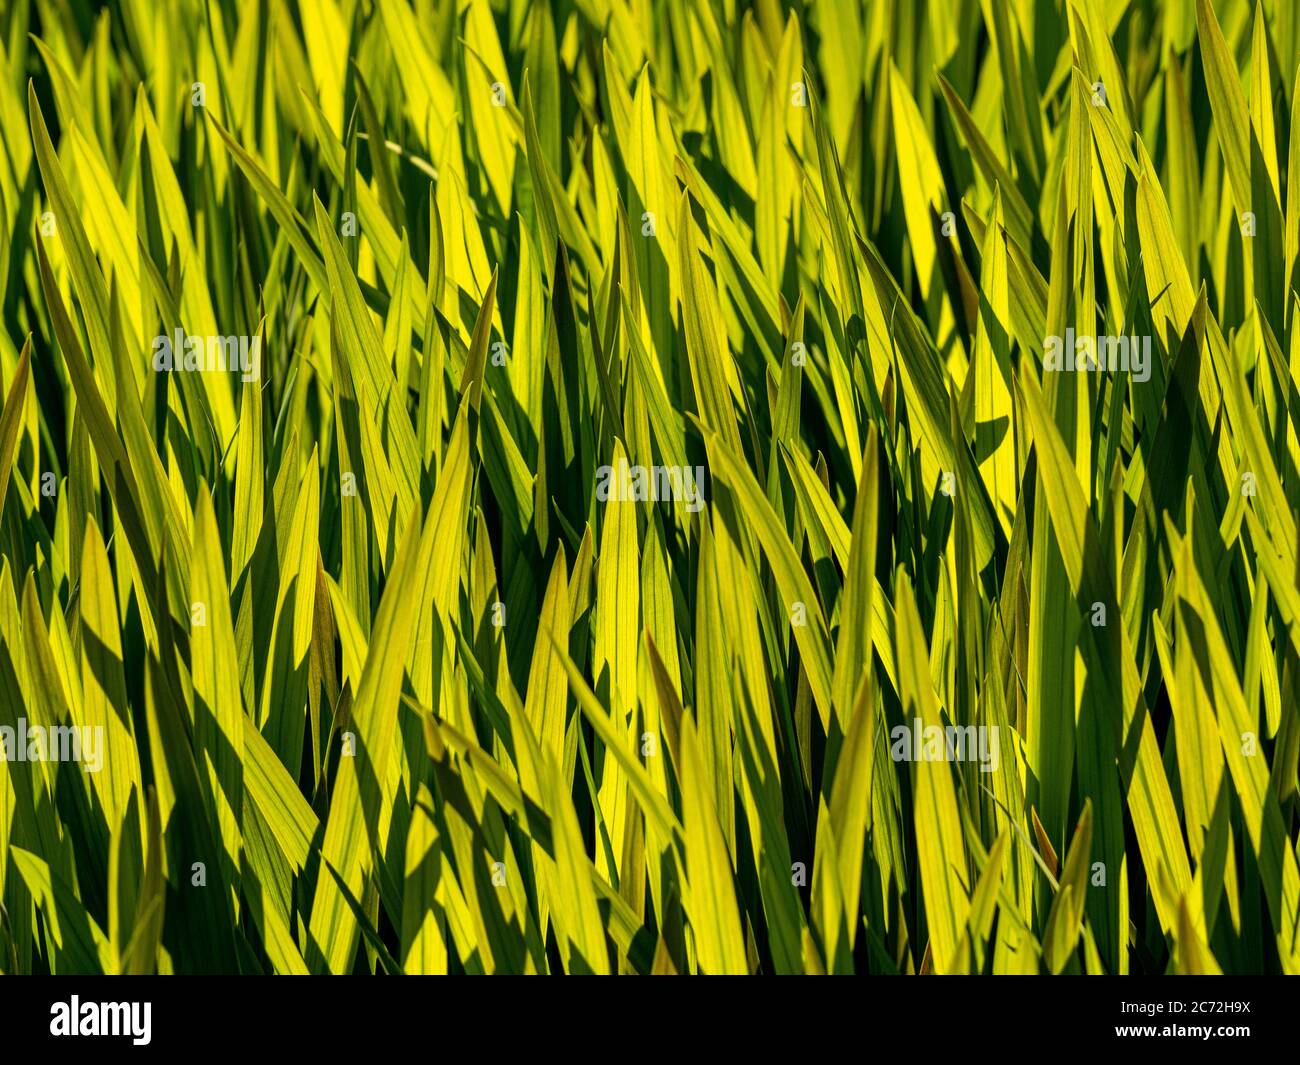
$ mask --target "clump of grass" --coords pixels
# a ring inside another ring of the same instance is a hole
[[[1300,98],[1300,24],[1287,4],[940,3],[916,20],[888,5],[352,0],[276,4],[31,1],[0,14],[0,382],[0,972],[1300,972],[1297,783],[1300,641],[1296,516],[1300,490]]]

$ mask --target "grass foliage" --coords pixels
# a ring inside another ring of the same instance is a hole
[[[1297,769],[1300,746],[1300,321],[1300,10],[1289,0],[795,0],[112,0],[16,0],[0,8],[0,727],[98,729],[103,767],[7,752],[0,766],[0,972],[1094,973],[1300,972]],[[257,373],[155,370],[155,337],[240,337],[261,348]],[[701,468],[704,500],[601,501],[602,466]],[[1146,371],[1054,372],[1051,338],[1110,335],[1150,345]],[[995,738],[996,758],[905,759],[915,735],[947,727]]]

